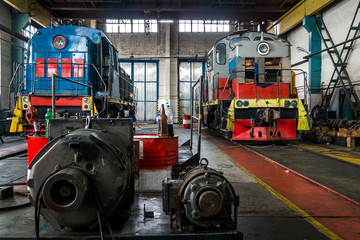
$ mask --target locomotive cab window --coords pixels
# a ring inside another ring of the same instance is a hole
[[[118,72],[117,56],[117,52],[113,47],[113,62],[114,70],[115,68]]]
[[[213,68],[213,53],[212,50],[207,59],[207,68],[210,70],[214,69]]]
[[[231,49],[234,49],[237,44],[241,42],[251,41],[250,40],[248,37],[241,37],[239,38],[235,38],[230,41],[229,46]]]
[[[264,37],[264,40],[267,41],[273,41],[273,39],[272,38]],[[261,39],[261,37],[256,37],[255,36],[254,41],[260,41]]]
[[[224,65],[226,62],[226,47],[225,43],[221,43],[216,46],[216,60],[217,64]]]

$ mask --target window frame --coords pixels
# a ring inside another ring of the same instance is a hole
[[[108,33],[146,33],[146,25],[150,26],[149,27],[149,31],[150,33],[154,33],[158,32],[158,21],[153,19],[106,19],[105,24],[105,32]]]
[[[230,32],[230,28],[231,22],[230,20],[179,20],[178,22],[179,32],[186,33],[205,33],[224,32]]]
[[[215,56],[216,60],[216,63],[219,65],[225,65],[226,63],[226,44],[224,43],[220,43],[216,45],[215,51],[216,57]],[[219,48],[221,47],[222,49]],[[220,52],[221,51],[223,52]]]

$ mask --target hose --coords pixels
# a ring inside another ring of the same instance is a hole
[[[273,138],[277,132],[278,128],[277,130],[277,122],[278,121],[274,120],[275,130],[273,134],[270,136]]]

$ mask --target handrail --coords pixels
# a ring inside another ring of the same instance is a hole
[[[192,150],[193,136],[193,119],[199,120],[198,121],[198,140],[197,153],[200,157],[201,147],[201,128],[202,110],[201,112],[202,107],[202,103],[203,87],[203,77],[201,76],[195,83],[192,87],[191,106],[191,111],[190,136],[190,150]],[[200,83],[199,106],[199,117],[193,116],[194,114],[194,110],[193,106],[194,102],[194,91],[197,84],[198,84]]]
[[[17,72],[20,66],[24,64],[25,63],[20,63],[17,67],[14,74],[13,75],[10,81],[8,91],[8,106],[9,110],[11,108],[10,104],[11,92],[11,86],[15,77],[16,77]]]
[[[103,108],[97,115],[101,114],[106,108],[107,102],[107,98],[106,98],[109,94],[107,85],[101,76],[99,71],[96,66],[92,63],[91,64],[73,63],[55,63],[58,64],[66,64],[77,65],[90,66],[94,69],[101,81],[104,86],[104,92],[106,93],[104,96],[104,104]],[[20,68],[20,66],[32,65],[43,64],[49,64],[45,62],[41,62],[37,63],[19,63],[13,75],[9,84],[8,97],[8,104],[9,110],[11,107],[11,88],[14,82],[14,80],[18,73]],[[126,80],[124,80],[128,83],[135,89],[137,89],[135,85],[130,82]],[[134,94],[134,100],[132,101],[136,101],[135,100],[137,94],[138,93]],[[35,86],[35,76],[34,78],[34,88]],[[23,83],[25,79],[20,83],[21,84]],[[91,82],[89,81],[88,81],[89,83]]]
[[[302,74],[304,79],[304,91],[303,89],[304,95],[304,99],[306,102],[311,104],[311,94],[309,94],[309,87],[307,83],[307,74],[304,70],[300,69],[279,69],[277,73],[277,77],[278,77],[280,72],[283,71],[296,71],[300,72],[294,75],[298,75]],[[309,101],[306,100],[309,99]]]
[[[80,82],[74,81],[74,80],[62,77],[55,74],[53,74],[52,77],[52,113],[54,117],[55,118],[56,118],[55,109],[55,78],[57,78],[74,83],[78,85],[84,86],[90,88],[91,90],[91,109],[90,109],[94,114],[94,95],[93,86],[91,85],[84,84]]]

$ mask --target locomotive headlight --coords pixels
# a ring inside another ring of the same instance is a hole
[[[236,103],[237,107],[242,107],[243,106],[243,102],[240,100],[239,99]]]
[[[294,99],[291,103],[291,106],[295,108],[297,107],[298,102],[295,100]]]
[[[269,44],[265,42],[262,42],[258,44],[257,48],[257,52],[261,55],[266,55],[270,52],[270,48]]]
[[[53,39],[53,44],[55,47],[55,48],[59,49],[63,49],[66,45],[66,41],[65,37],[59,35],[57,36]]]
[[[90,102],[90,98],[89,97],[85,97],[82,99],[85,104],[91,103]]]
[[[284,103],[285,108],[286,107],[290,107],[290,103],[291,104],[289,100],[286,100]]]
[[[28,96],[23,96],[22,98],[22,102],[27,103],[29,102],[29,100]]]

